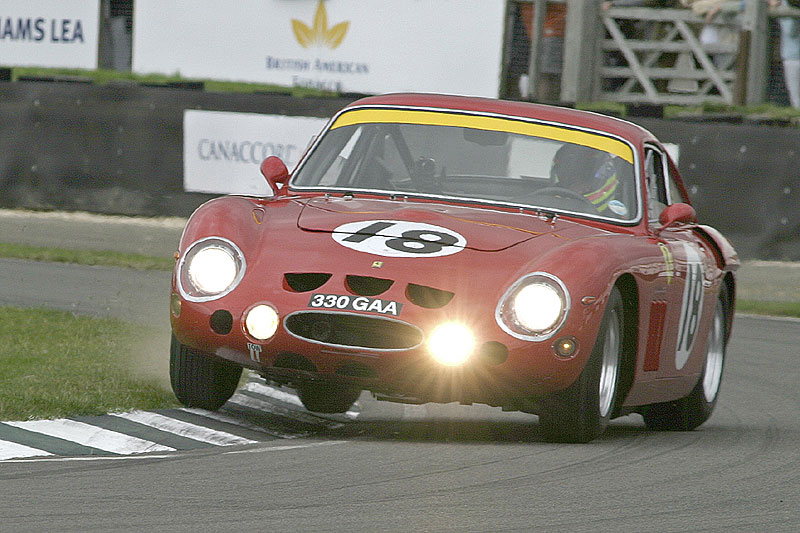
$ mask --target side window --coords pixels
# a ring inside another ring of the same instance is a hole
[[[661,212],[665,209],[668,204],[667,190],[665,184],[665,161],[663,155],[658,151],[652,148],[646,148],[645,170],[646,174],[648,197],[648,216],[650,221],[657,221]]]
[[[675,171],[670,164],[669,169],[667,176],[667,184],[669,195],[669,204],[676,203],[687,203],[687,199],[684,195],[680,187],[678,187],[676,179],[674,175]]]

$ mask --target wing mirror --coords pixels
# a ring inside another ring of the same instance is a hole
[[[288,182],[289,174],[287,167],[281,159],[275,156],[269,156],[261,163],[260,168],[262,174],[266,180],[274,196],[278,195],[279,190]]]
[[[662,211],[659,217],[659,221],[663,229],[679,224],[692,224],[697,222],[696,212],[692,206],[684,203],[676,203],[668,206]]]

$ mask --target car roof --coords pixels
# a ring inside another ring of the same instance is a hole
[[[564,124],[614,134],[636,143],[657,140],[649,131],[633,123],[617,118],[597,113],[550,105],[478,97],[417,93],[398,93],[363,98],[351,103],[347,108],[367,106],[381,106],[440,109],[502,115]]]

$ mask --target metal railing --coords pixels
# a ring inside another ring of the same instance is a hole
[[[615,7],[605,10],[595,0],[511,0],[508,4],[508,24],[503,96],[542,101],[537,91],[545,12],[548,4],[567,3],[566,29],[558,101],[565,102],[600,100],[630,103],[673,104],[695,105],[710,101],[731,104],[756,104],[766,101],[768,71],[770,66],[769,19],[777,17],[800,17],[800,9],[782,7],[770,9],[763,0],[731,1],[710,23],[686,9]],[[519,17],[521,5],[533,5],[533,17],[527,24],[527,34],[521,34]],[[528,83],[518,83],[521,77]]]

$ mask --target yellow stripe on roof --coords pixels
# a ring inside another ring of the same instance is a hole
[[[372,123],[391,123],[463,127],[491,131],[499,131],[543,138],[585,146],[613,154],[633,164],[633,150],[625,143],[616,139],[588,132],[575,130],[562,127],[489,116],[430,111],[391,109],[355,109],[341,114],[332,125],[331,129],[353,125]]]

